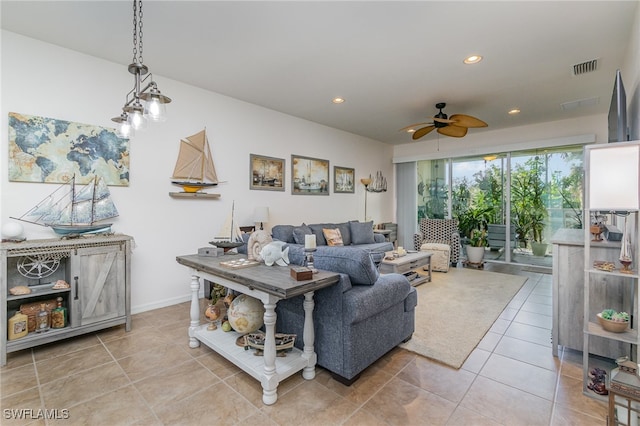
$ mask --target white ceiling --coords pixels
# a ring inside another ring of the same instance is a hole
[[[397,130],[410,124],[426,120],[436,114],[435,103],[446,102],[445,114],[469,114],[488,122],[488,129],[469,129],[471,133],[608,112],[616,68],[622,68],[638,1],[468,1],[326,1],[320,2],[226,1],[144,1],[144,63],[152,70],[161,90],[163,76],[299,117],[392,144],[411,142],[410,135]],[[132,61],[133,1],[1,1],[1,28],[125,65]],[[572,65],[598,58],[598,69],[594,72],[573,77]],[[569,110],[560,109],[561,103],[596,98],[598,103]],[[462,59],[471,54],[481,54],[485,60],[474,66],[464,65]],[[508,116],[507,111],[515,106],[523,111],[519,116]],[[330,100],[338,95],[347,101],[335,106]],[[436,139],[436,131],[425,138]]]

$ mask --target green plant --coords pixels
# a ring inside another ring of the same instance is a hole
[[[458,228],[459,232],[462,237],[471,237],[473,230],[486,229],[487,219],[490,209],[489,207],[476,207],[470,206],[465,210],[460,212],[457,217],[458,221]]]
[[[227,289],[223,286],[219,284],[214,283],[211,289],[210,297],[211,301],[210,304],[215,305],[222,297],[223,299],[227,292]]]
[[[620,322],[628,322],[630,318],[629,314],[626,312],[618,312],[613,309],[606,309],[601,312],[601,314],[602,318],[613,321]]]
[[[488,242],[486,230],[474,229],[471,233],[469,240],[469,245],[473,247],[486,247],[489,245]]]

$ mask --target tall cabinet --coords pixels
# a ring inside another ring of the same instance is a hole
[[[5,243],[0,244],[0,316],[4,325],[11,326],[8,321],[18,312],[24,312],[30,306],[49,305],[61,298],[63,306],[67,308],[68,318],[66,326],[59,328],[51,328],[44,332],[34,332],[32,324],[27,335],[13,339],[7,326],[0,334],[0,365],[6,365],[6,354],[12,352],[118,325],[125,324],[126,331],[130,330],[131,323],[130,304],[130,270],[132,237],[125,235],[97,235],[70,239],[47,239]],[[58,288],[63,282],[69,285]],[[27,291],[17,292],[17,287]]]
[[[585,248],[584,252],[583,391],[590,396],[598,396],[587,388],[590,379],[589,374],[594,365],[590,365],[590,353],[594,353],[594,345],[602,341],[620,344],[621,351],[615,357],[627,356],[636,363],[640,359],[639,355],[640,341],[638,308],[640,304],[639,293],[639,281],[640,251],[638,246],[640,194],[640,141],[593,145],[585,147],[585,204],[584,233]],[[631,316],[628,330],[620,333],[616,333],[604,330],[598,322],[597,314],[606,309],[628,312]],[[610,222],[616,219],[618,228],[626,235],[610,232],[607,239],[606,232],[601,241],[591,234],[590,226],[592,218],[603,214]],[[621,248],[628,237],[632,263],[630,272],[624,271],[620,262]],[[618,248],[614,250],[602,250],[605,246]]]

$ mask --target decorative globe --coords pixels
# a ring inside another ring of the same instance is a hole
[[[232,328],[239,333],[250,333],[259,329],[264,323],[264,314],[265,310],[262,302],[258,299],[242,294],[232,300],[227,313],[229,322]]]

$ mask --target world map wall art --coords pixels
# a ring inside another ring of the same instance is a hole
[[[129,140],[118,137],[113,129],[49,118],[10,112],[8,132],[9,138],[9,180],[19,182],[66,183],[74,176],[76,184],[85,184],[91,181],[96,175],[101,177],[107,185],[122,186],[129,186]]]

